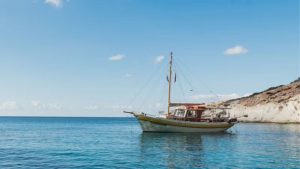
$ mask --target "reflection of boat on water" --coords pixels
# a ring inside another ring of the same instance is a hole
[[[236,138],[232,133],[222,132],[224,133],[168,133],[146,132],[142,132],[140,135],[140,163],[144,164],[148,168],[160,168],[156,166],[161,166],[161,168],[207,168],[207,164],[213,159],[208,159],[208,154],[212,155],[216,152],[224,150],[224,144],[219,144],[225,140],[228,140]],[[228,144],[228,145],[232,151],[234,148],[234,144]]]
[[[192,133],[163,133],[143,132],[140,136],[140,147],[141,155],[140,153],[141,161],[139,161],[149,168],[159,168],[156,166],[163,166],[160,168],[197,168],[203,164],[202,160],[203,160],[201,155],[203,152],[202,136]]]
[[[164,133],[146,132],[142,132],[140,136],[140,143],[142,147],[142,151],[143,150],[151,148],[161,148],[161,146],[163,146],[169,150],[173,148],[177,150],[176,151],[180,152],[180,151],[184,152],[185,151],[200,151],[202,148],[202,133],[201,135],[192,133]],[[215,135],[208,135],[208,137],[215,137]],[[225,135],[230,134],[228,133],[224,133]]]
[[[237,120],[236,118],[230,118],[226,111],[228,108],[213,107],[209,107],[204,104],[200,103],[171,103],[171,98],[172,76],[172,67],[173,57],[171,52],[170,61],[169,76],[167,77],[168,83],[168,109],[166,115],[163,117],[159,117],[151,116],[141,112],[125,112],[134,115],[139,122],[143,131],[148,132],[219,132],[224,131],[233,126]],[[211,112],[208,116],[206,112]],[[176,74],[174,78],[176,81]]]

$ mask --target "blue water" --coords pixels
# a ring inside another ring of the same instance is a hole
[[[136,120],[132,118],[43,118],[21,117],[0,117],[0,168],[41,168],[45,169],[50,168],[161,168],[300,168],[300,125],[258,124],[238,124],[226,133],[216,134],[182,134],[160,133],[142,133]]]

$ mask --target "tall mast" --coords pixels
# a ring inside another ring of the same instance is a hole
[[[173,58],[173,54],[171,51],[170,56],[170,60],[169,65],[170,63],[169,68],[169,80],[168,95],[168,115],[170,115],[170,110],[171,96],[171,91],[172,77],[172,64]]]

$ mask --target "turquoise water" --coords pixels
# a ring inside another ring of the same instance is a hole
[[[0,117],[0,168],[74,168],[300,168],[300,125],[258,124],[238,124],[226,133],[216,134],[182,134],[160,133],[142,133],[136,120],[132,118],[42,118],[20,117]]]

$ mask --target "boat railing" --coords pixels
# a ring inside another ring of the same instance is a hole
[[[209,122],[213,120],[209,118],[203,118],[189,117],[182,117],[170,116],[166,118],[175,120],[184,121],[199,122]]]
[[[197,122],[223,122],[229,119],[227,118],[182,118],[175,117],[171,118],[167,118],[170,119],[182,121]]]

